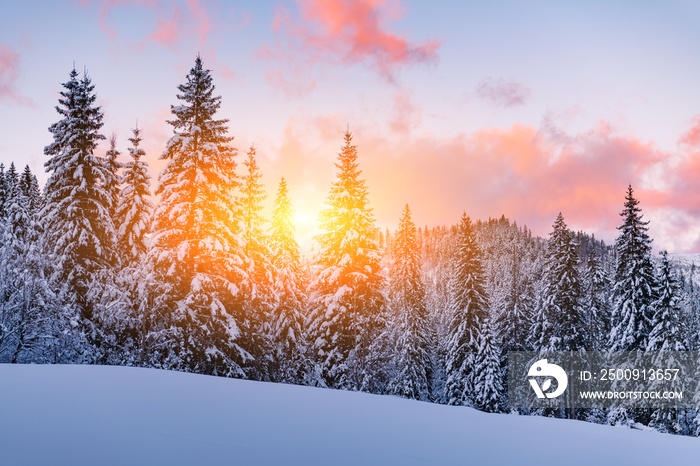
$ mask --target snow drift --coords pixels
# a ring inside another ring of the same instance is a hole
[[[255,382],[138,368],[67,365],[0,365],[0,465],[42,464],[69,465],[188,464],[198,465],[233,464],[448,464],[501,465],[676,464],[683,465],[700,464],[700,439],[548,418],[487,414],[468,408],[437,405],[391,397],[279,384]]]

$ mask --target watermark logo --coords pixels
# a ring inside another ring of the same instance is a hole
[[[601,408],[652,409],[699,409],[697,401],[700,397],[700,352],[678,351],[619,351],[609,352],[587,351],[572,351],[560,352],[554,351],[530,352],[508,351],[508,404],[510,409],[537,410],[545,407],[553,409]]]
[[[556,398],[563,394],[568,385],[568,377],[565,371],[559,365],[547,363],[547,359],[542,359],[535,362],[530,368],[528,372],[528,379],[530,384],[538,398],[542,399],[547,398],[551,399]],[[556,389],[550,392],[553,378],[557,383]],[[537,377],[545,379],[540,387]]]

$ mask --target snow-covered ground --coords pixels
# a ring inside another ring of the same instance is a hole
[[[449,407],[391,397],[278,384],[254,382],[137,368],[88,366],[0,365],[0,464],[5,465],[123,465],[308,464],[542,465],[634,464],[638,465],[700,465],[700,439],[548,418],[487,414],[463,407]]]

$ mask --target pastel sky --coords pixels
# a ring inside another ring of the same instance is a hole
[[[454,225],[464,211],[480,220],[505,215],[545,237],[560,210],[571,228],[590,232],[610,243],[614,240],[628,182],[634,186],[657,249],[700,253],[700,31],[700,3],[692,1],[641,2],[637,1],[516,1],[300,0],[248,1],[168,0],[89,0],[36,2],[0,0],[0,162],[28,165],[45,181],[43,148],[52,140],[47,128],[60,117],[54,110],[61,86],[74,66],[92,77],[105,117],[104,134],[116,133],[119,148],[125,155],[131,130],[138,119],[155,182],[164,162],[157,160],[173,130],[166,122],[177,91],[198,52],[212,73],[236,147],[243,153],[254,142],[271,204],[281,175],[288,179],[302,242],[311,236],[335,172],[334,164],[346,127],[352,131],[379,226],[396,228],[403,204],[410,204],[417,225]]]

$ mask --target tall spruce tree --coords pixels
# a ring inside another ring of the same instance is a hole
[[[20,245],[24,244],[31,240],[34,232],[34,220],[30,198],[23,190],[13,162],[10,166],[5,178],[7,190],[5,204],[6,219],[5,220],[5,230],[8,234],[7,239],[11,242],[17,242],[15,251],[19,253],[21,249]]]
[[[98,356],[95,347],[101,343],[99,317],[94,314],[94,304],[88,295],[97,276],[114,265],[117,260],[114,249],[115,233],[110,211],[113,199],[105,186],[112,175],[102,160],[94,154],[99,141],[106,138],[100,133],[104,113],[95,104],[94,86],[86,73],[79,81],[77,71],[73,68],[61,94],[56,110],[62,118],[48,129],[55,140],[43,150],[49,159],[45,164],[46,170],[50,175],[45,187],[45,204],[41,213],[44,220],[44,244],[55,265],[55,272],[52,278],[57,287],[63,287],[65,293],[64,300],[70,310],[77,311],[78,337],[86,339],[86,345],[76,342],[76,359],[89,362],[96,361]]]
[[[0,163],[0,220],[5,219],[6,215],[5,205],[7,201],[8,195],[8,188],[5,175],[5,167],[3,163]]]
[[[317,238],[320,248],[315,266],[313,288],[313,308],[310,316],[309,329],[314,355],[318,366],[317,379],[320,384],[335,388],[363,388],[375,368],[370,363],[372,344],[382,332],[383,316],[385,309],[385,298],[382,291],[384,284],[380,261],[380,253],[376,239],[377,231],[368,199],[368,192],[358,166],[356,146],[352,144],[352,134],[345,132],[345,143],[341,149],[336,165],[338,172],[326,202],[327,206],[321,213],[320,220],[322,233]]]
[[[667,251],[662,251],[658,277],[657,300],[654,307],[655,313],[653,317],[649,339],[646,350],[652,353],[658,367],[694,367],[696,363],[688,358],[686,353],[689,347],[683,328],[683,324],[679,299],[679,284],[669,259]],[[664,408],[660,407],[652,411],[649,424],[659,430],[672,433],[689,434],[691,429],[685,410]],[[668,390],[668,382],[654,381],[651,386],[658,390]]]
[[[110,194],[111,200],[111,206],[110,211],[113,221],[115,221],[115,214],[119,198],[120,191],[119,186],[122,182],[119,172],[123,165],[118,159],[120,153],[116,148],[116,134],[113,132],[109,139],[110,148],[106,152],[105,157],[103,161],[107,170],[105,171],[109,176],[104,182],[106,191]]]
[[[430,397],[431,360],[429,352],[430,336],[424,286],[422,282],[420,254],[417,246],[415,226],[411,218],[411,211],[406,204],[393,243],[393,261],[390,272],[390,281],[389,304],[392,324],[393,348],[392,366],[395,372],[389,383],[388,389],[391,393],[408,398],[428,401]]]
[[[307,370],[305,366],[306,344],[303,326],[303,321],[307,300],[304,272],[301,265],[299,247],[294,237],[293,212],[286,181],[282,177],[274,204],[270,235],[272,258],[274,268],[273,281],[273,300],[271,314],[271,330],[273,346],[273,379],[280,382],[297,383],[302,382]]]
[[[243,164],[247,170],[241,185],[241,201],[243,229],[242,234],[245,256],[247,258],[246,271],[249,278],[249,285],[245,291],[246,297],[243,311],[245,316],[242,326],[246,345],[254,359],[246,369],[249,377],[254,379],[269,380],[271,376],[270,355],[272,348],[270,321],[270,310],[272,303],[272,267],[270,259],[269,242],[265,228],[266,220],[262,215],[263,203],[266,196],[261,180],[262,176],[256,158],[255,146],[250,146]]]
[[[497,405],[488,396],[476,394],[482,398],[475,400],[477,406],[483,405],[485,410],[501,410],[507,403],[507,392],[497,385],[507,377],[508,365],[508,351],[525,351],[529,349],[528,338],[534,311],[533,282],[534,278],[530,272],[532,259],[530,255],[532,246],[529,233],[525,228],[522,232],[515,227],[509,229],[509,234],[503,239],[502,252],[505,263],[501,270],[506,274],[502,282],[505,288],[502,299],[498,299],[498,288],[492,294],[492,304],[495,312],[490,327],[493,332],[493,341],[483,345],[487,359],[490,347],[500,349],[500,372],[488,371],[484,373],[494,374],[490,379],[493,394],[497,393],[502,396]],[[492,261],[491,269],[498,268],[499,261]],[[499,280],[491,280],[493,286]]]
[[[579,261],[577,244],[572,233],[567,227],[560,212],[555,221],[548,243],[546,262],[545,281],[546,285],[543,309],[544,317],[538,350],[551,351],[574,351],[584,349],[586,342],[586,333],[583,304],[583,289],[578,270]]]
[[[473,403],[476,408],[488,412],[498,412],[502,410],[503,388],[502,371],[500,359],[500,351],[495,342],[490,316],[480,322],[477,340],[477,350],[475,358],[473,373]]]
[[[630,184],[626,193],[624,208],[620,214],[623,219],[623,224],[617,228],[620,232],[615,245],[617,256],[613,294],[613,325],[611,335],[611,350],[618,351],[645,350],[647,345],[653,317],[656,298],[656,286],[653,265],[651,259],[651,240],[647,234],[649,221],[642,221],[643,216],[638,206],[639,202],[634,196],[634,192]]]
[[[662,251],[659,272],[659,281],[656,293],[658,297],[653,308],[655,312],[651,324],[651,329],[647,346],[647,351],[687,351],[689,346],[682,328],[683,324],[679,299],[679,284],[669,259],[667,251]]]
[[[474,403],[474,370],[478,348],[480,327],[486,319],[488,310],[488,298],[485,288],[485,281],[481,256],[473,225],[469,217],[464,213],[459,227],[454,259],[454,273],[450,285],[450,316],[446,350],[446,373],[445,396],[449,405],[470,405]]]
[[[527,347],[527,338],[532,316],[531,297],[528,292],[530,287],[530,279],[523,269],[526,255],[525,247],[519,233],[509,239],[509,243],[506,247],[506,253],[508,257],[508,290],[496,315],[496,319],[493,325],[502,349],[502,364],[507,365],[507,351],[524,351]]]
[[[238,345],[240,308],[239,291],[246,286],[245,258],[240,233],[240,219],[232,193],[240,184],[235,172],[236,150],[228,144],[233,139],[227,136],[227,120],[214,119],[221,104],[221,97],[215,95],[212,77],[198,56],[184,83],[178,86],[180,104],[170,106],[175,119],[169,121],[175,131],[160,158],[169,162],[161,173],[156,193],[162,197],[154,212],[152,247],[149,254],[157,285],[155,292],[153,322],[149,327],[149,350],[152,363],[182,370],[227,376],[244,376],[241,365],[250,355]]]
[[[587,331],[587,350],[592,351],[601,351],[605,349],[609,343],[610,319],[610,310],[609,297],[610,281],[599,257],[595,250],[591,249],[587,259],[585,273],[585,323]]]
[[[263,202],[266,197],[263,185],[260,180],[262,176],[256,158],[255,146],[250,146],[244,164],[247,173],[243,180],[241,189],[242,193],[241,201],[242,211],[242,220],[244,225],[243,234],[243,239],[247,256],[249,260],[247,272],[251,278],[252,284],[250,295],[251,300],[265,300],[271,278],[271,271],[269,245],[265,227],[266,219],[262,216]]]
[[[141,139],[140,132],[137,126],[133,131],[133,136],[129,140],[132,146],[129,150],[131,161],[121,165],[123,169],[120,180],[123,184],[118,197],[114,215],[117,229],[117,247],[122,259],[122,267],[116,278],[117,289],[106,298],[111,336],[110,342],[113,346],[112,362],[122,364],[147,363],[147,337],[149,329],[149,316],[151,304],[147,291],[152,279],[148,274],[145,259],[147,253],[153,207],[150,197],[150,179],[147,162],[143,159],[145,152],[140,146]]]
[[[4,175],[4,188],[5,190],[4,211],[7,215],[9,209],[9,205],[14,202],[18,194],[15,190],[18,188],[19,182],[19,176],[15,167],[14,162],[11,162],[9,167],[7,171]]]
[[[132,265],[137,264],[145,255],[147,251],[147,239],[150,229],[153,204],[150,199],[150,176],[148,172],[148,164],[143,158],[146,154],[140,146],[141,139],[140,130],[137,125],[133,130],[133,137],[129,139],[132,145],[129,149],[131,161],[124,164],[121,179],[124,185],[120,191],[115,213],[117,232],[117,245],[125,263]]]
[[[625,198],[624,208],[620,215],[624,222],[617,228],[620,232],[615,244],[616,258],[613,292],[612,328],[610,334],[610,347],[612,351],[643,351],[647,348],[656,299],[656,281],[651,256],[651,240],[647,234],[649,221],[642,221],[643,216],[631,185],[629,184]],[[612,424],[628,424],[633,422],[650,423],[650,410],[628,408],[624,403],[618,402],[608,413],[608,422]]]
[[[23,195],[27,197],[28,201],[28,206],[29,212],[33,215],[40,209],[42,201],[41,194],[37,178],[31,171],[29,165],[26,165],[20,177],[20,188]]]

